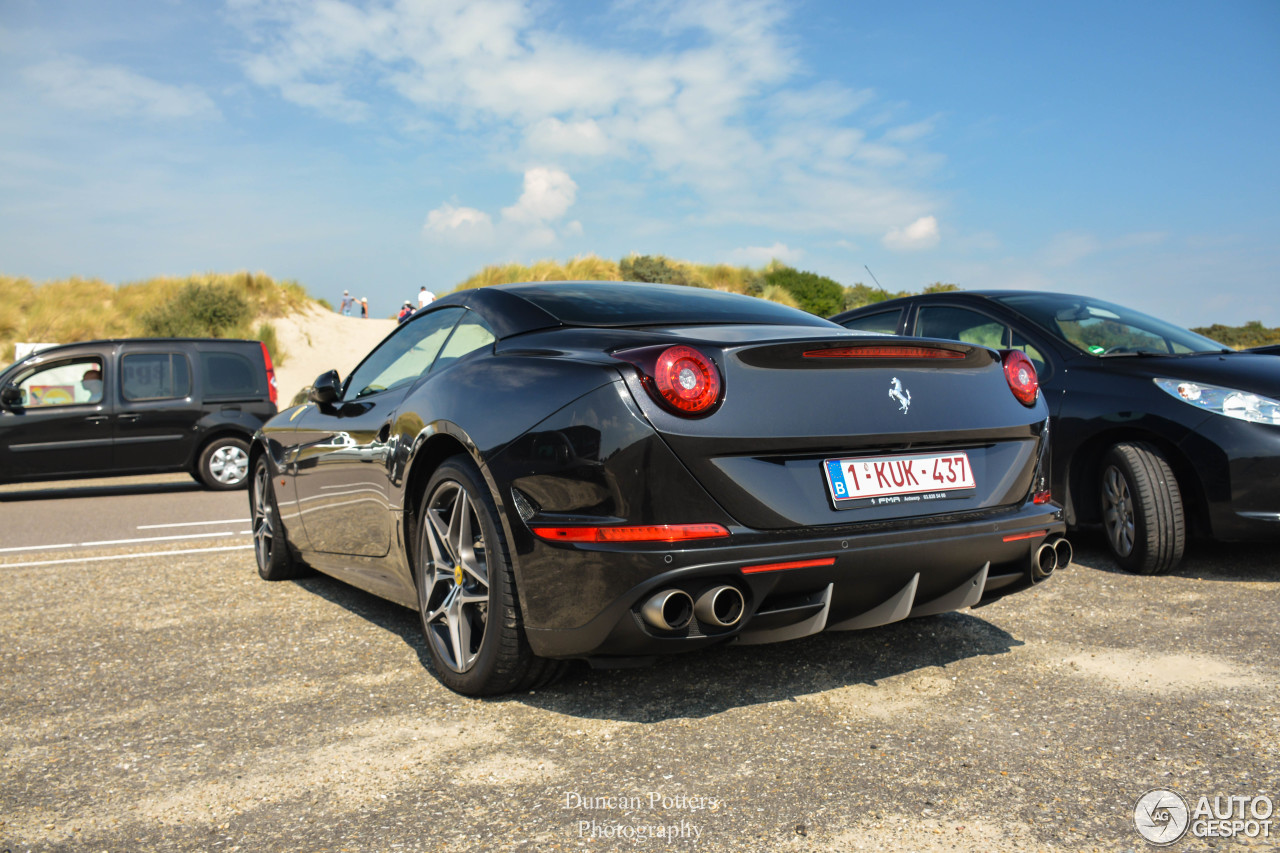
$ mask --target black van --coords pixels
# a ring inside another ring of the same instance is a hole
[[[12,482],[187,471],[210,489],[241,489],[248,481],[248,441],[258,427],[277,412],[277,392],[273,366],[265,345],[258,341],[178,338],[101,340],[45,348],[0,372],[0,482]]]

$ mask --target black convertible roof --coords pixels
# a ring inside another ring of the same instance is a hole
[[[829,322],[801,310],[749,296],[690,286],[625,282],[575,281],[571,282],[535,282],[497,285],[458,292],[437,300],[437,304],[457,304],[476,309],[496,324],[503,324],[507,328],[494,328],[499,337],[556,326],[595,327],[620,327],[666,325],[741,324],[830,327]]]

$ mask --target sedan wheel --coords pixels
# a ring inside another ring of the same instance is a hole
[[[1104,456],[1100,473],[1100,508],[1107,542],[1116,560],[1124,569],[1137,574],[1157,574],[1169,571],[1181,560],[1185,546],[1185,522],[1179,486],[1169,464],[1154,446],[1144,443],[1127,443],[1113,446]]]
[[[430,655],[439,679],[453,690],[470,695],[488,695],[518,688],[535,661],[524,637],[506,545],[497,522],[497,512],[479,473],[468,458],[457,456],[443,463],[429,482],[422,510],[416,559],[419,611]]]

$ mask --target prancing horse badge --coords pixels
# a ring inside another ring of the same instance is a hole
[[[907,413],[911,402],[911,395],[909,391],[905,389],[899,379],[895,377],[891,379],[891,386],[888,395],[899,403],[901,413]]]

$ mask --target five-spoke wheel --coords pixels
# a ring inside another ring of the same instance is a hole
[[[415,552],[415,572],[420,616],[433,666],[439,679],[450,688],[468,695],[489,695],[543,685],[557,678],[565,670],[565,663],[535,656],[524,634],[509,553],[492,497],[478,469],[470,459],[461,455],[446,460],[433,474],[427,486],[419,514],[418,546]]]
[[[293,559],[281,524],[268,460],[263,456],[256,462],[250,490],[250,507],[253,543],[258,571],[261,577],[267,580],[283,580],[302,576],[306,571],[306,567]]]

